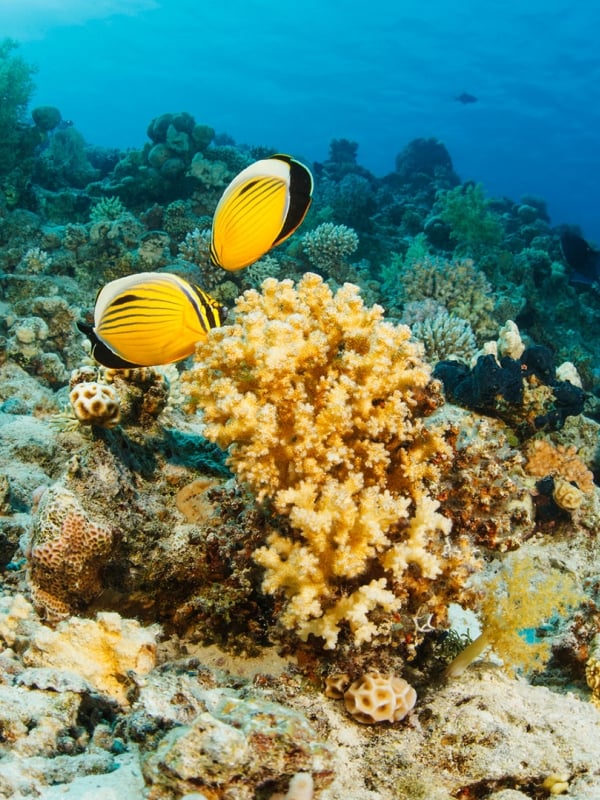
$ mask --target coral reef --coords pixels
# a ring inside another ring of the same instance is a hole
[[[210,244],[211,232],[209,226],[201,231],[198,227],[187,233],[178,248],[180,254],[186,260],[201,267],[207,267],[210,262]],[[203,286],[209,291],[212,287],[204,283]]]
[[[561,445],[555,446],[546,439],[533,439],[528,443],[526,451],[527,457],[526,467],[528,472],[535,477],[542,478],[549,476],[558,477],[569,483],[575,483],[580,490],[586,493],[591,493],[594,488],[593,474],[581,460],[574,445],[568,446]]]
[[[14,309],[6,314],[4,320],[6,336],[0,344],[0,352],[13,363],[18,364],[30,374],[35,376],[52,388],[57,389],[67,383],[69,370],[81,356],[81,351],[77,344],[78,336],[72,324],[76,313],[70,306],[67,300],[61,297],[39,295],[14,304]]]
[[[450,314],[445,308],[441,307],[435,315],[426,318],[412,325],[412,333],[414,338],[423,344],[426,358],[429,363],[435,363],[442,360],[454,358],[468,362],[475,355],[477,348],[475,337],[472,329],[469,323],[454,314]]]
[[[94,226],[107,221],[111,222],[116,220],[126,213],[126,208],[119,198],[115,196],[108,196],[102,198],[94,204],[90,211],[90,221]]]
[[[16,269],[32,274],[36,274],[47,271],[53,261],[47,252],[38,247],[34,247],[28,249],[23,256]]]
[[[224,448],[231,445],[230,466],[260,500],[268,498],[277,512],[289,518],[292,531],[271,534],[268,545],[254,554],[266,571],[263,588],[286,599],[280,621],[306,639],[312,634],[323,639],[327,648],[335,647],[343,622],[348,625],[356,644],[370,641],[385,630],[369,617],[381,610],[409,616],[422,606],[442,621],[448,601],[459,593],[471,566],[466,544],[450,537],[451,525],[428,492],[439,478],[439,466],[450,453],[442,437],[423,423],[440,402],[438,388],[405,327],[384,322],[380,307],[364,308],[356,287],[346,283],[335,295],[319,277],[308,272],[295,288],[291,281],[266,280],[260,293],[250,290],[236,303],[236,324],[211,333],[206,344],[198,348],[196,366],[185,375],[192,407],[203,408],[207,437]]]
[[[243,279],[246,286],[258,289],[262,285],[263,281],[269,277],[273,277],[277,278],[281,270],[280,264],[273,256],[267,255],[245,269],[243,273]]]
[[[92,164],[89,159],[84,136],[73,126],[66,126],[55,129],[49,138],[47,147],[43,150],[35,165],[35,178],[46,190],[59,191],[67,187],[75,187],[82,189],[98,178],[100,173]]]
[[[29,100],[34,88],[33,76],[35,69],[25,61],[17,51],[18,43],[5,37],[0,43],[0,95],[3,99],[0,115],[0,174],[7,174],[16,166],[21,155],[22,136],[20,135],[19,126],[23,121]]]
[[[320,191],[325,212],[325,221],[349,226],[359,233],[371,230],[371,223],[370,218],[376,207],[375,187],[373,177],[365,169],[354,165],[350,171],[334,162],[330,162],[326,166],[325,179],[321,182]]]
[[[454,174],[451,156],[442,142],[434,138],[419,138],[411,141],[395,158],[395,172],[402,178],[406,180],[416,180],[427,174],[431,179],[440,175],[447,174],[453,182],[458,182],[458,177]]]
[[[9,798],[172,797],[357,800],[540,797],[562,793],[585,800],[598,797],[598,628],[600,349],[598,292],[576,283],[541,198],[487,198],[482,186],[461,182],[442,142],[417,138],[400,151],[393,171],[379,178],[361,165],[357,142],[333,138],[326,161],[312,165],[316,188],[303,239],[297,236],[233,278],[211,267],[208,255],[209,227],[222,187],[238,170],[278,148],[242,146],[181,110],[151,120],[146,144],[126,150],[91,146],[54,105],[26,108],[34,72],[8,40],[0,45],[1,131],[0,238],[0,796]],[[212,336],[183,383],[177,368],[117,371],[92,367],[75,319],[90,320],[94,298],[101,285],[122,275],[168,268],[232,306],[245,288],[227,327]],[[67,402],[88,383],[101,387],[120,423],[111,427],[78,422]],[[445,684],[439,674],[465,645],[462,664],[487,647],[493,655]],[[437,360],[448,383],[445,403],[431,368]],[[190,394],[202,413],[190,417],[181,411]],[[360,717],[349,716],[342,701],[348,692]],[[415,699],[420,696],[403,724],[393,722]],[[324,275],[301,276],[309,266]]]
[[[108,383],[118,402],[120,421],[129,425],[138,426],[147,429],[155,425],[157,420],[168,405],[170,396],[170,383],[164,373],[157,369],[144,367],[124,370],[116,370],[106,369],[100,370],[101,377]],[[71,376],[71,386],[77,380],[76,373]]]
[[[143,760],[143,768],[148,788],[148,797],[155,800],[180,797],[185,793],[200,790],[213,797],[235,796],[243,800],[250,800],[256,796],[256,789],[263,785],[282,786],[301,770],[313,776],[317,787],[322,788],[331,782],[333,776],[331,752],[303,717],[297,712],[259,698],[239,698],[234,692],[214,689],[203,692],[207,711],[200,713],[186,725],[179,725],[163,737],[156,749]]]
[[[483,186],[479,184],[459,186],[438,195],[439,216],[442,222],[448,227],[449,237],[456,245],[456,255],[477,257],[499,245],[502,241],[503,229],[499,216],[490,209],[490,202],[485,197]]]
[[[228,166],[223,161],[209,161],[201,152],[197,152],[192,159],[189,172],[191,176],[198,180],[204,186],[210,188],[225,187],[229,174]]]
[[[509,424],[521,438],[528,438],[540,431],[560,431],[568,417],[581,414],[584,409],[585,396],[582,389],[569,381],[557,380],[552,352],[546,348],[534,345],[523,350],[519,358],[504,356],[498,359],[495,342],[491,352],[480,354],[471,368],[460,362],[447,360],[438,363],[433,374],[443,381],[445,393],[450,400],[459,405],[501,418]]]
[[[410,260],[397,266],[397,290],[402,302],[431,298],[444,307],[447,311],[468,322],[471,326],[478,342],[482,342],[497,334],[498,325],[493,315],[494,302],[489,281],[471,259],[454,260],[449,262],[439,258],[428,257],[417,260]]]
[[[525,458],[515,446],[510,430],[500,421],[471,414],[450,406],[444,406],[433,418],[440,416],[443,420],[454,449],[453,469],[442,476],[437,497],[443,505],[444,510],[452,519],[455,531],[466,534],[477,546],[501,552],[517,548],[535,533],[536,517],[533,498],[534,482],[525,472]]]
[[[38,497],[29,531],[12,519],[5,546],[10,557],[16,548],[15,537],[21,536],[27,559],[30,592],[40,612],[53,621],[72,613],[117,610],[149,623],[159,621],[204,641],[229,642],[234,649],[253,651],[266,639],[270,625],[271,601],[260,594],[260,571],[248,554],[263,544],[272,526],[235,487],[224,489],[222,479],[230,475],[215,447],[197,435],[165,434],[143,399],[152,400],[152,370],[132,370],[133,375],[116,378],[123,414],[121,428],[72,426],[72,420],[56,419],[55,436],[71,455],[64,455],[52,477],[27,470],[29,492],[40,484],[49,488]],[[147,393],[138,373],[148,373]],[[221,480],[206,479],[206,474],[221,475]],[[153,442],[148,451],[142,443]]]

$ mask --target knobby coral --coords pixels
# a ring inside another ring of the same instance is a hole
[[[344,224],[337,225],[327,222],[303,235],[302,244],[311,265],[325,272],[329,276],[342,283],[347,260],[358,248],[359,240],[355,231]]]
[[[237,301],[235,324],[212,331],[208,341],[198,347],[196,365],[185,376],[192,408],[203,407],[207,438],[230,450],[230,465],[260,501],[268,498],[276,512],[287,517],[292,527],[271,534],[267,545],[253,554],[265,569],[264,590],[285,598],[281,622],[305,639],[311,634],[323,638],[328,649],[335,646],[342,626],[347,623],[357,645],[386,631],[381,612],[397,612],[397,620],[424,608],[442,620],[449,597],[460,593],[470,561],[464,543],[451,540],[451,521],[440,513],[432,491],[450,451],[438,429],[425,426],[425,420],[442,402],[438,383],[432,380],[429,366],[421,360],[419,346],[410,340],[410,328],[385,322],[380,306],[364,307],[357,287],[347,283],[334,294],[318,275],[306,273],[295,288],[292,281],[265,280],[261,293],[250,289]],[[390,613],[382,615],[389,627]]]
[[[429,297],[446,308],[451,313],[469,322],[477,339],[483,341],[496,336],[498,326],[493,314],[494,308],[491,285],[484,274],[471,259],[456,259],[452,261],[427,256],[408,260],[400,267],[397,276],[400,302],[421,301]]]
[[[423,344],[427,360],[432,363],[449,358],[457,358],[468,362],[475,355],[477,348],[474,333],[469,323],[455,314],[450,314],[442,306],[434,315],[416,323],[412,328],[414,338]]]
[[[395,722],[403,720],[416,704],[417,694],[413,687],[403,679],[391,674],[383,674],[376,670],[370,670],[351,684],[344,694],[344,700],[346,708],[350,715],[363,724],[370,724],[384,721]]]

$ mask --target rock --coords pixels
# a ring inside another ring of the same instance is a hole
[[[43,131],[48,132],[52,130],[58,126],[62,120],[62,116],[60,110],[53,106],[41,106],[33,109],[31,113],[35,125]]]
[[[203,692],[207,710],[196,715],[189,724],[175,727],[164,736],[157,748],[143,759],[143,772],[148,786],[150,800],[174,800],[184,794],[200,789],[208,792],[210,797],[234,797],[238,800],[253,800],[258,788],[269,782],[285,788],[294,774],[300,771],[312,774],[316,786],[323,789],[332,779],[332,752],[299,712],[260,698],[243,698],[231,690],[210,689]]]

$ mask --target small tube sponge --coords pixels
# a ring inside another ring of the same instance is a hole
[[[375,669],[366,673],[351,684],[344,694],[344,703],[347,710],[354,719],[363,724],[371,724],[384,721],[391,722],[397,722],[405,718],[415,705],[417,697],[416,691],[407,681],[392,674],[383,674]]]

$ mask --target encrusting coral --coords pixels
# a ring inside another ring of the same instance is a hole
[[[122,705],[128,705],[127,689],[134,673],[143,674],[150,672],[156,664],[156,641],[159,631],[158,625],[143,627],[135,620],[122,618],[118,613],[103,612],[98,614],[96,620],[72,617],[59,623],[55,630],[41,625],[33,636],[28,649],[24,654],[24,662],[27,666],[40,667],[53,667],[73,670],[91,683],[96,689],[112,698]]]
[[[546,439],[534,439],[527,445],[527,470],[531,475],[541,478],[549,476],[561,479],[568,483],[575,483],[578,489],[585,493],[591,493],[594,489],[594,476],[579,457],[575,446],[554,445]]]
[[[106,526],[97,523],[88,518],[76,495],[58,483],[46,489],[41,498],[34,522],[28,556],[31,588],[34,601],[50,618],[59,618],[67,615],[91,600],[101,590],[100,571],[107,560],[113,544],[113,532]]]
[[[534,439],[528,443],[525,451],[527,458],[526,468],[529,474],[540,479],[536,484],[540,495],[551,496],[555,506],[572,515],[582,507],[592,504],[595,486],[593,473],[582,460],[575,445],[555,444],[546,439]]]
[[[454,457],[452,468],[442,479],[437,497],[443,504],[444,512],[452,518],[455,531],[460,530],[478,547],[502,552],[518,547],[535,533],[535,510],[532,496],[533,481],[524,471],[524,458],[519,449],[511,445],[507,428],[501,421],[472,414],[447,404],[437,412],[434,418],[443,417],[448,427],[447,438],[453,443]]]
[[[190,408],[204,408],[205,437],[230,450],[230,465],[259,501],[270,500],[275,511],[289,519],[291,530],[271,533],[267,545],[254,552],[254,559],[265,568],[264,591],[285,598],[281,622],[305,640],[312,634],[323,639],[326,648],[333,648],[345,623],[356,645],[388,632],[392,618],[402,627],[413,614],[428,612],[439,622],[444,619],[449,600],[460,595],[472,562],[466,542],[451,537],[451,521],[441,514],[432,491],[451,452],[439,431],[423,422],[442,402],[438,383],[432,380],[429,366],[421,360],[419,346],[410,340],[410,328],[385,322],[380,306],[364,307],[357,287],[347,283],[334,294],[319,276],[308,273],[297,283],[267,279],[260,293],[250,289],[237,301],[235,324],[212,331],[207,342],[198,347],[196,364],[184,377],[190,396]],[[381,609],[386,619],[378,626]]]

